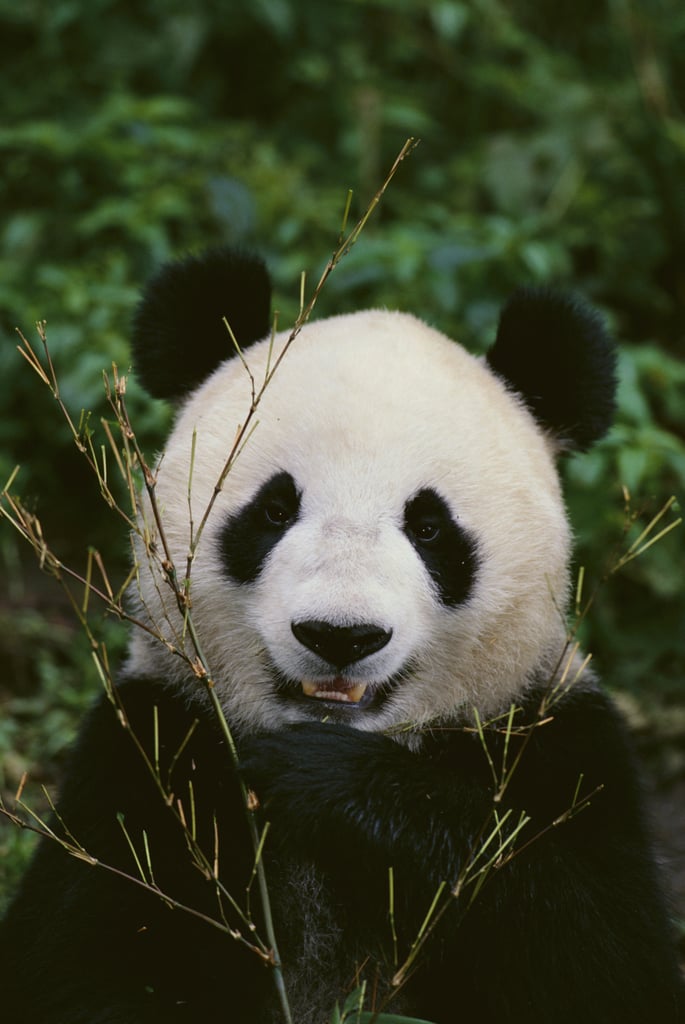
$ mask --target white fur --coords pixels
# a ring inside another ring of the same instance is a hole
[[[535,672],[551,672],[564,647],[569,533],[554,462],[555,449],[522,404],[477,357],[409,315],[371,310],[306,325],[287,353],[259,405],[256,428],[230,472],[200,542],[191,575],[192,618],[215,683],[231,721],[246,728],[269,727],[301,718],[307,713],[273,692],[272,664],[297,680],[321,671],[316,658],[297,643],[290,622],[314,617],[338,623],[372,622],[394,631],[389,645],[350,669],[351,676],[377,684],[403,670],[407,673],[381,711],[357,711],[352,723],[364,730],[455,719],[476,704],[485,716],[502,710],[525,689]],[[221,366],[192,396],[180,412],[158,472],[157,497],[174,562],[183,577],[190,538],[188,490],[193,432],[196,436],[191,502],[196,530],[251,401],[250,378],[236,357]],[[436,489],[449,504],[454,517],[478,541],[479,563],[474,589],[465,604],[448,609],[438,599],[426,569],[402,531],[404,503],[426,486]],[[270,555],[260,577],[251,585],[232,584],[218,566],[217,539],[228,514],[241,508],[270,476],[282,470],[291,473],[303,495],[299,518]],[[168,586],[139,543],[140,614],[147,615],[172,645],[181,643],[183,627]],[[186,662],[137,630],[130,649],[129,670],[194,684]],[[270,345],[265,340],[245,352],[257,386],[264,377]],[[287,336],[278,335],[273,350],[279,352]],[[186,631],[185,649],[193,655]]]

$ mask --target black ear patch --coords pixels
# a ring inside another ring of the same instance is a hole
[[[564,447],[585,451],[611,427],[615,408],[616,360],[614,345],[598,313],[572,295],[545,289],[517,290],[502,311],[496,340],[486,359],[491,369],[521,395],[539,423],[553,432]]]
[[[222,361],[236,354],[234,343],[224,322],[226,318],[241,349],[267,336],[270,330],[271,283],[265,265],[259,257],[229,248],[220,248],[165,265],[148,284],[133,321],[133,359],[136,375],[148,392],[158,398],[179,399],[197,387]]]

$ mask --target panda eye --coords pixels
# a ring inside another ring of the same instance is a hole
[[[427,546],[435,543],[441,538],[445,524],[445,515],[439,497],[430,491],[424,490],[415,495],[406,505],[404,527],[405,531],[413,543],[423,546]]]
[[[417,541],[424,544],[428,544],[437,540],[440,534],[440,526],[435,522],[427,520],[413,525],[409,528]]]
[[[405,504],[403,530],[406,537],[423,563],[436,589],[437,595],[445,606],[453,608],[465,601],[469,596],[478,567],[478,550],[475,540],[454,515],[444,498],[432,488],[424,487],[413,495]]]
[[[263,510],[264,516],[269,525],[279,527],[283,527],[292,519],[294,514],[293,510],[278,501],[270,501],[265,505]]]

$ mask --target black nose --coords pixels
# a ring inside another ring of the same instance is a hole
[[[361,624],[350,626],[336,626],[324,621],[308,620],[291,624],[291,630],[300,643],[337,668],[342,668],[363,658],[383,648],[389,642],[393,631],[388,631],[375,624]]]

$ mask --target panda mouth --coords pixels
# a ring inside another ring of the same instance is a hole
[[[325,709],[325,713],[338,717],[343,721],[362,712],[378,711],[392,696],[399,684],[406,679],[406,669],[401,671],[390,677],[382,680],[372,679],[367,681],[342,676],[314,677],[294,677],[286,674],[272,664],[272,675],[276,692],[282,699],[295,702],[313,712],[317,708]]]
[[[351,704],[361,707],[371,699],[371,692],[365,702],[369,684],[361,682],[352,682],[341,677],[337,677],[331,680],[314,680],[302,679],[301,684],[302,692],[305,698],[323,701],[331,701],[346,704]]]
[[[283,698],[313,708],[319,705],[343,714],[347,712],[354,713],[375,708],[386,699],[387,683],[380,684],[369,681],[361,681],[340,676],[319,678],[308,677],[299,679],[288,676],[274,668],[273,674],[277,692]]]

